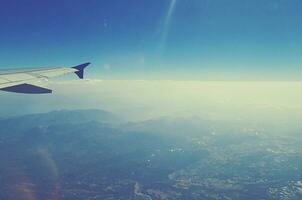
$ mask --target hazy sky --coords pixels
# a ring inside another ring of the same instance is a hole
[[[35,0],[2,0],[0,8],[0,68],[54,66],[60,65],[67,66],[89,61],[93,63],[88,75],[93,78],[116,79],[162,79],[201,80],[260,80],[300,80],[302,76],[302,36],[302,28],[301,24],[302,16],[302,1],[298,0],[154,0],[50,0],[45,1]]]
[[[203,119],[246,120],[252,123],[256,121],[261,122],[265,121],[278,124],[284,121],[294,123],[301,124],[302,112],[302,82],[266,82],[229,81],[225,82],[187,81],[115,81],[85,80],[81,81],[75,80],[76,81],[49,82],[48,87],[54,89],[53,95],[26,95],[10,93],[0,93],[1,104],[0,107],[0,117],[5,116],[37,112],[46,112],[54,110],[67,109],[101,109],[109,111],[129,121],[138,120],[155,119],[161,117],[179,117],[184,118],[197,116]]]

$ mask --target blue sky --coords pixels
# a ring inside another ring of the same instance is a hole
[[[151,0],[54,0],[50,1],[28,0],[6,0],[1,2],[0,13],[0,68],[55,66],[67,66],[89,61],[93,63],[89,73],[90,77],[109,79],[162,79],[205,80],[299,80],[302,74],[302,28],[301,24],[302,16],[302,1],[296,0]]]

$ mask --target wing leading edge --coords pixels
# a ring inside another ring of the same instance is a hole
[[[86,63],[73,67],[65,67],[51,68],[37,69],[23,70],[19,70],[0,72],[0,90],[8,92],[22,93],[27,94],[43,94],[52,93],[52,90],[33,84],[32,82],[36,81],[64,75],[64,74],[75,73],[80,79],[84,79],[84,69],[91,63]]]

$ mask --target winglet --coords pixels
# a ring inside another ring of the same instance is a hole
[[[71,68],[78,70],[74,72],[76,73],[75,74],[81,79],[85,78],[84,77],[84,69],[91,63],[86,63],[82,64]]]

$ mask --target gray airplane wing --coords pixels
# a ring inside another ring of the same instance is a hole
[[[73,67],[62,67],[34,69],[16,70],[0,71],[0,90],[10,92],[30,94],[39,94],[52,93],[52,90],[47,88],[42,87],[33,83],[39,80],[48,79],[54,77],[61,76],[65,74],[74,73],[82,80],[84,76],[84,69],[91,63],[86,63]]]

